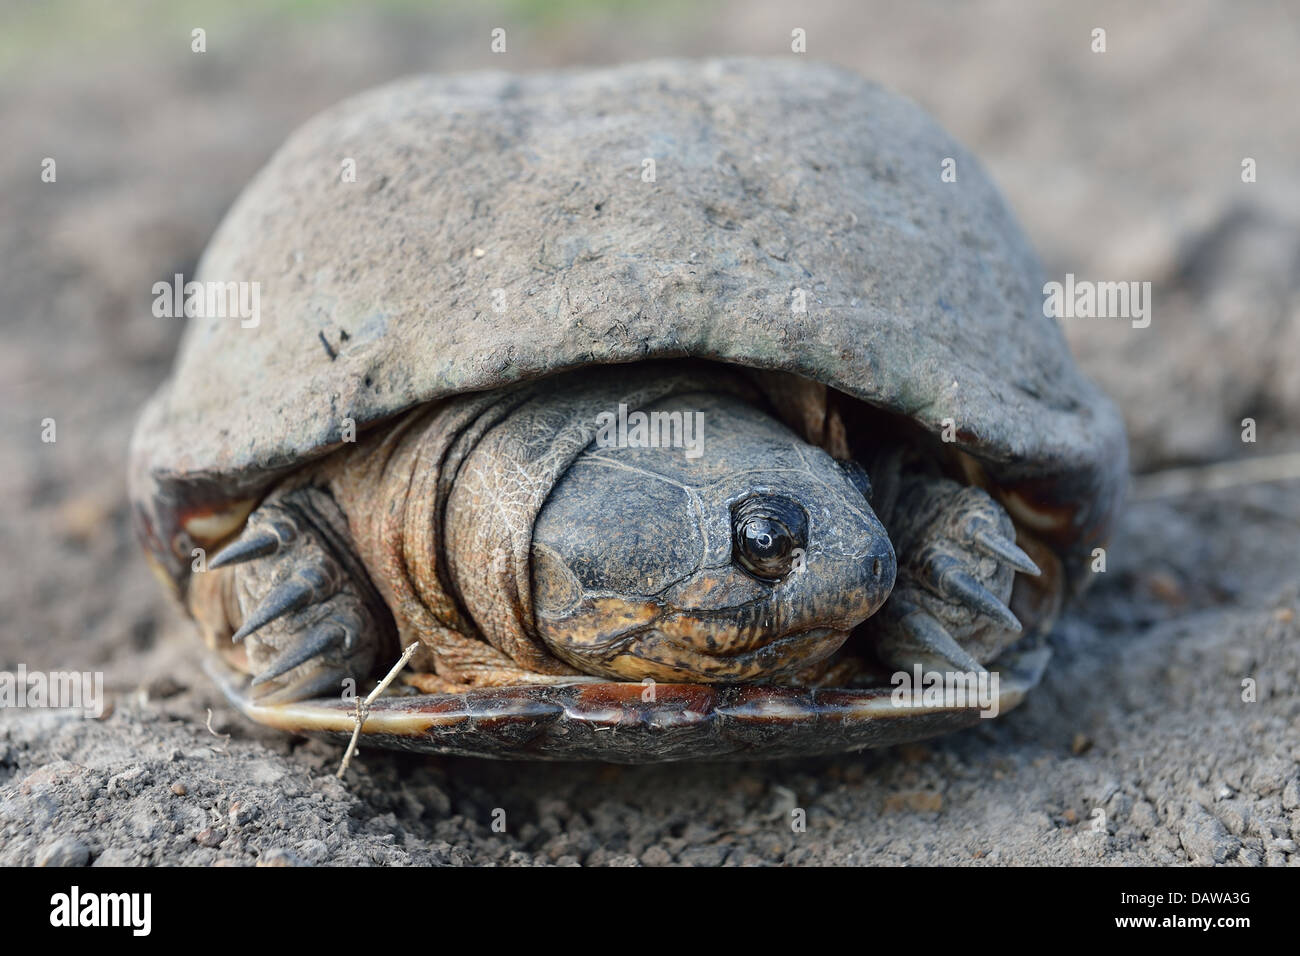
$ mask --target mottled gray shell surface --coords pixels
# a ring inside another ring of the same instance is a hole
[[[794,372],[911,419],[937,435],[951,418],[959,447],[981,462],[992,479],[1066,515],[1071,546],[1105,532],[1126,475],[1124,431],[1114,407],[1077,371],[1056,321],[1044,316],[1040,267],[1005,203],[977,162],[916,106],[852,74],[794,56],[783,60],[667,61],[606,70],[524,76],[489,74],[409,79],[350,99],[314,118],[291,137],[235,203],[200,263],[199,280],[259,283],[260,324],[246,329],[237,318],[191,318],[174,371],[142,415],[133,446],[133,498],[149,547],[177,581],[188,572],[187,522],[261,493],[278,475],[336,446],[349,419],[360,430],[425,401],[593,364],[685,355]],[[954,159],[957,182],[941,181],[942,163]]]

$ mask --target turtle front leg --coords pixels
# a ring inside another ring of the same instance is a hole
[[[1040,568],[1015,543],[1015,527],[1009,515],[984,490],[932,475],[903,473],[892,482],[882,515],[895,547],[898,565],[895,588],[873,620],[877,654],[885,665],[908,671],[918,663],[930,670],[978,672],[1021,633],[1021,623],[1008,607],[1016,571],[1037,576]]]
[[[342,692],[347,679],[359,683],[369,675],[390,628],[384,628],[380,601],[354,552],[343,513],[328,492],[312,487],[301,487],[271,496],[251,514],[241,535],[211,559],[207,572],[227,575],[218,590],[229,641],[244,646],[255,698],[261,703],[281,703]],[[196,617],[212,619],[213,608],[195,609]]]

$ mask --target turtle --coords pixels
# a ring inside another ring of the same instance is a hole
[[[404,653],[409,664],[363,717],[362,744],[467,756],[633,762],[828,754],[915,740],[968,726],[1017,705],[1042,676],[1062,604],[1083,591],[1124,500],[1128,446],[1117,409],[1075,366],[1062,330],[1043,306],[1040,265],[1008,205],[980,164],[917,105],[846,70],[797,58],[668,60],[604,69],[411,77],[332,106],[293,134],[233,204],[198,264],[199,289],[250,282],[260,305],[250,322],[200,307],[187,323],[173,371],[141,412],[129,454],[133,521],[154,569],[198,625],[210,674],[246,716],[288,731],[346,740],[359,719],[354,701]]]

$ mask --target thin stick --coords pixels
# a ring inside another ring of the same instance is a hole
[[[1166,470],[1135,478],[1133,499],[1139,501],[1171,497],[1195,492],[1214,491],[1238,486],[1300,479],[1300,452]]]
[[[213,710],[209,707],[207,711],[206,728],[211,735],[220,739],[227,741],[231,740],[232,734],[218,734],[212,727]],[[214,752],[224,754],[228,753],[228,745],[220,748],[214,747],[210,747]]]
[[[372,704],[387,688],[406,665],[421,645],[419,641],[414,641],[406,647],[398,660],[383,679],[364,700],[358,697],[356,702],[354,731],[336,776],[342,779],[358,746],[359,738]]]

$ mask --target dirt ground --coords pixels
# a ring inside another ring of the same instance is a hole
[[[99,721],[48,711],[0,710],[0,863],[187,864],[1271,864],[1300,864],[1300,481],[1292,454],[1300,450],[1300,111],[1300,18],[1278,3],[1033,4],[841,3],[510,4],[428,12],[414,4],[227,5],[69,2],[11,7],[0,47],[0,298],[0,670],[103,670],[112,706]],[[1067,319],[1066,331],[1082,364],[1122,405],[1130,428],[1136,492],[1093,590],[1058,625],[1049,676],[1021,709],[970,731],[920,745],[808,761],[639,767],[519,764],[362,752],[344,783],[333,779],[340,748],[265,732],[234,714],[199,670],[196,637],[150,576],[129,531],[124,452],[137,409],[167,372],[180,325],[150,315],[152,282],[189,271],[235,193],[293,127],[337,98],[410,72],[621,62],[671,54],[788,53],[791,29],[806,29],[809,55],[847,65],[916,99],[982,158],[1023,220],[1051,275],[1153,282],[1152,326]],[[1220,462],[1248,480],[1217,489],[1183,488],[1174,470]],[[507,28],[508,53],[489,54],[489,31]],[[206,54],[190,52],[192,27],[208,29]],[[1107,52],[1090,51],[1092,28],[1107,30]],[[57,182],[40,181],[43,158],[57,160]],[[1256,160],[1257,181],[1241,181],[1245,157]],[[1242,442],[1242,419],[1254,419],[1257,441]],[[806,810],[806,831],[791,830],[793,808]],[[57,442],[41,441],[45,418],[56,422]]]

